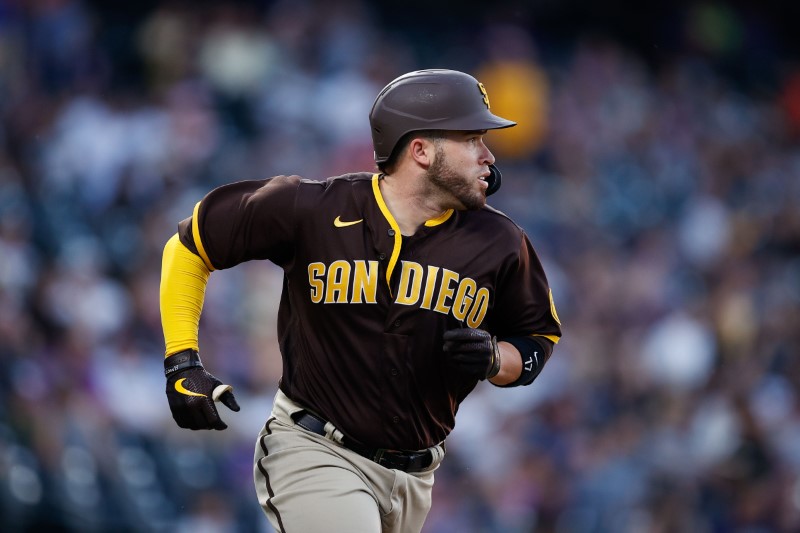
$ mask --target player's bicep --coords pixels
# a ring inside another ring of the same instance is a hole
[[[264,180],[244,181],[223,186],[213,190],[200,201],[191,217],[180,223],[179,228],[180,239],[188,248],[201,257],[210,269],[220,269],[229,268],[243,262],[255,259],[268,259],[278,264],[287,261],[291,254],[295,220],[294,207],[299,177],[278,176]]]
[[[551,291],[544,271],[538,256],[527,238],[523,233],[518,253],[509,257],[497,286],[497,295],[493,323],[497,325],[499,336],[510,335],[529,335],[542,338],[552,343],[557,343],[562,335]]]

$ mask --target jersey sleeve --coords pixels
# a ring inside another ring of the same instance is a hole
[[[561,334],[560,322],[557,315],[550,288],[542,265],[528,237],[522,231],[518,253],[511,256],[502,270],[497,286],[496,315],[494,322],[498,336],[530,336],[544,338],[555,344],[560,340]]]
[[[297,176],[277,176],[262,180],[241,181],[216,188],[209,193],[196,205],[192,215],[179,224],[179,238],[188,248],[202,258],[209,270],[226,269],[246,261],[257,259],[266,259],[282,266],[291,259],[293,251],[293,236],[295,228],[295,205],[301,178]]]

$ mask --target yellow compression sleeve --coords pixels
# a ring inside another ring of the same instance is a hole
[[[203,307],[205,292],[210,272],[201,258],[191,252],[181,241],[176,233],[166,244],[163,253],[160,292],[160,306],[162,326],[166,347],[165,356],[187,349],[199,350],[198,334],[200,317]]]

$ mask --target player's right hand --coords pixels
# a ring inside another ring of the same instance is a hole
[[[169,356],[165,359],[166,393],[173,417],[179,427],[195,430],[205,429],[224,430],[228,426],[221,420],[214,401],[219,401],[233,411],[238,412],[240,408],[232,392],[232,387],[223,383],[204,369],[195,350],[186,350]]]
[[[443,350],[450,364],[461,372],[481,380],[491,378],[498,374],[500,367],[500,355],[496,338],[485,330],[469,328],[460,328],[446,331],[443,336]]]

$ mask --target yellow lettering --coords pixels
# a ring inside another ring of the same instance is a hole
[[[441,281],[439,294],[434,311],[446,314],[450,311],[450,305],[448,301],[454,294],[454,288],[451,286],[452,282],[458,282],[459,278],[459,274],[455,272],[442,268],[443,276]]]
[[[444,314],[452,313],[453,317],[471,327],[478,327],[483,321],[488,311],[490,295],[488,288],[478,288],[476,280],[466,277],[462,279],[458,273],[444,268],[430,265],[424,266],[414,261],[402,261],[398,292],[395,303],[403,305],[415,305],[421,300],[420,308],[430,310]],[[363,260],[336,260],[329,265],[319,262],[310,263],[307,268],[311,303],[335,303],[376,304],[380,262]],[[555,316],[555,311],[551,296],[551,311]]]
[[[376,296],[378,272],[378,261],[373,261],[355,260],[355,264],[353,286],[353,293],[351,303],[362,303],[362,296],[365,303],[376,304]]]
[[[463,321],[472,302],[477,288],[476,282],[470,278],[462,279],[455,297],[453,307],[452,313],[455,318],[460,321]]]
[[[429,265],[427,268],[428,270],[423,300],[420,306],[423,309],[430,309],[435,286],[436,279],[438,275],[439,267]]]
[[[350,278],[351,266],[347,261],[341,260],[332,262],[328,270],[325,297],[325,303],[347,303],[348,291]]]
[[[312,303],[318,303],[321,301],[324,289],[324,283],[321,278],[325,273],[325,265],[319,262],[315,262],[308,265],[308,271],[310,290],[310,295]]]
[[[423,267],[419,264],[414,262],[402,261],[402,267],[401,276],[396,303],[404,305],[413,305],[419,300],[423,274]]]
[[[489,290],[483,286],[478,292],[468,317],[467,321],[467,325],[472,328],[477,328],[483,321],[488,309],[489,299]]]

